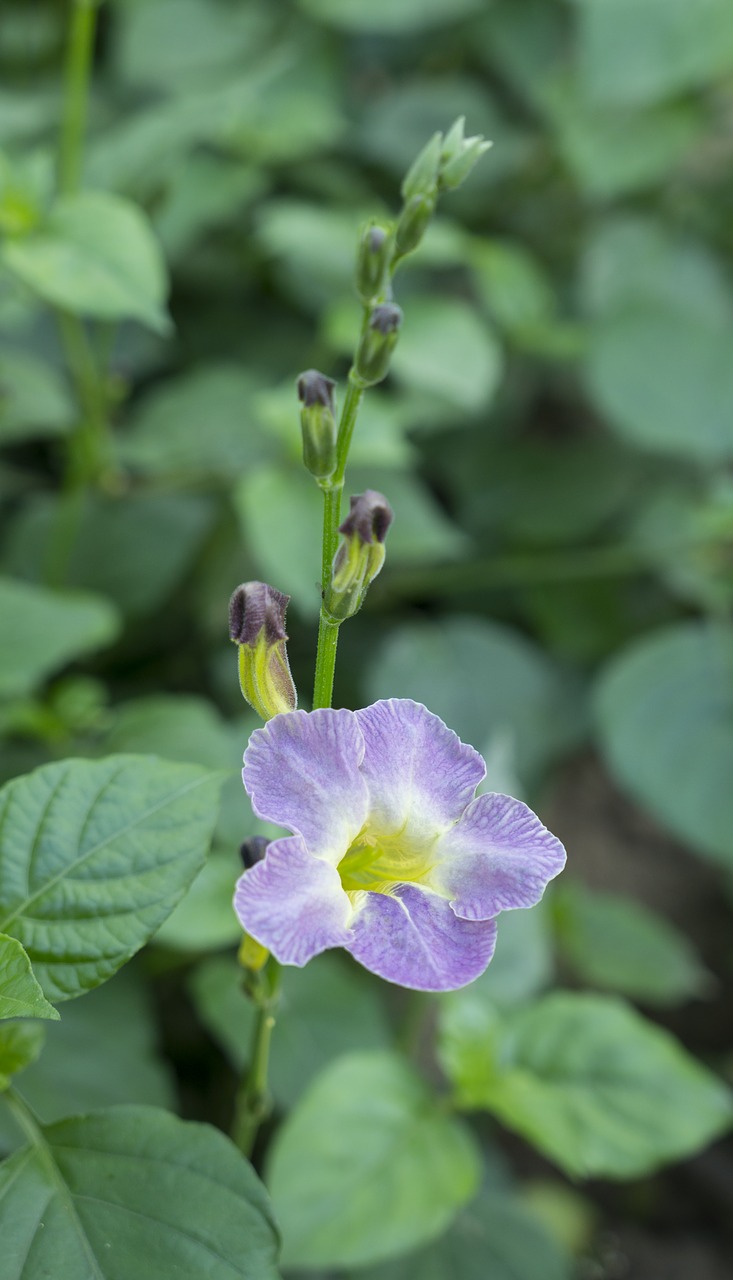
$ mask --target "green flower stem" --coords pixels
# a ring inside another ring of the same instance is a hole
[[[347,391],[340,420],[337,441],[337,463],[333,478],[322,487],[324,495],[321,587],[324,594],[329,584],[332,564],[338,545],[338,528],[341,521],[341,504],[347,459],[359,411],[366,387],[352,367],[349,375]],[[322,605],[320,614],[313,701],[313,709],[331,707],[339,627],[328,615]],[[368,310],[365,309],[363,329],[368,322]]]
[[[274,957],[270,957],[267,966],[267,990],[261,990],[254,996],[257,1006],[257,1011],[249,1069],[242,1082],[237,1096],[232,1137],[240,1151],[249,1159],[260,1127],[271,1113],[272,1105],[268,1082],[270,1045],[272,1034],[276,1021],[276,1008],[279,1000],[281,969]]]
[[[97,0],[72,0],[71,26],[65,68],[65,83],[58,165],[58,187],[61,194],[67,195],[73,194],[79,189],[88,100],[89,82],[96,30],[97,16]]]

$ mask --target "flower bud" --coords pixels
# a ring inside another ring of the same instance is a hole
[[[398,222],[395,234],[395,241],[398,255],[403,256],[413,251],[423,238],[435,208],[436,196],[415,195],[406,202]]]
[[[438,183],[440,190],[452,190],[460,186],[473,169],[481,155],[491,147],[493,143],[485,141],[480,135],[464,139],[465,117],[459,117],[445,137],[440,154]]]
[[[250,935],[245,933],[238,950],[238,963],[246,970],[253,974],[259,974],[264,967],[270,955],[270,951]]]
[[[366,224],[360,234],[357,252],[356,275],[357,292],[364,303],[368,304],[383,295],[388,281],[393,247],[392,237],[388,230],[372,221]]]
[[[264,858],[268,846],[270,842],[265,836],[259,835],[254,835],[242,842],[240,846],[240,856],[245,870],[249,869]]]
[[[393,512],[385,497],[376,491],[368,490],[359,496],[352,496],[350,500],[350,512],[339,528],[343,541],[334,558],[330,584],[325,596],[324,604],[327,611],[335,621],[341,621],[354,615],[361,606],[368,587],[381,570],[385,557],[384,541],[393,519]]]
[[[333,380],[315,370],[309,370],[298,376],[297,390],[301,405],[301,423],[304,466],[318,480],[325,480],[331,476],[336,466],[336,446],[337,428],[335,418],[334,389],[336,384]]]
[[[441,132],[436,132],[420,153],[409,170],[402,184],[401,193],[406,203],[415,195],[434,196],[437,186],[440,160],[443,143],[443,136]]]
[[[397,341],[399,328],[402,322],[403,314],[398,305],[391,303],[384,303],[373,308],[367,329],[360,341],[354,361],[355,372],[365,385],[373,385],[383,380],[387,373],[392,353]]]
[[[239,679],[243,697],[265,721],[278,714],[294,710],[297,705],[297,695],[290,671],[286,648],[285,615],[290,598],[268,585],[260,582],[249,582],[239,586],[232,595],[229,610],[230,639],[239,645]]]

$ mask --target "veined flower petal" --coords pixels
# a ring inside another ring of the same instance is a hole
[[[403,885],[395,889],[392,894],[366,893],[357,907],[353,922],[353,940],[345,945],[355,959],[375,974],[404,987],[429,991],[451,990],[468,984],[485,970],[493,954],[496,942],[496,925],[494,921],[465,921],[457,917],[446,900],[429,891],[413,885]]]
[[[234,906],[243,928],[271,952],[281,963],[302,966],[314,956],[329,948],[348,945],[353,936],[349,926],[353,911],[349,897],[343,889],[336,869],[328,863],[311,855],[299,835],[270,842],[264,859],[245,872],[237,883]]]
[[[368,800],[367,787],[359,769],[364,753],[364,743],[355,714],[347,710],[317,710],[312,712],[295,711],[277,716],[253,733],[244,756],[243,779],[257,817],[281,825],[302,836],[310,853],[336,865],[366,821]]]
[[[548,831],[537,817],[524,803],[505,795],[486,793],[473,800],[458,823],[440,839],[435,848],[436,865],[429,882],[436,890],[448,896],[456,916],[469,921],[489,920],[503,910],[532,907],[541,899],[548,882],[563,869],[566,859],[565,851],[560,841]]]

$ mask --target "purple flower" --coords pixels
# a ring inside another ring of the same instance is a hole
[[[565,865],[565,849],[526,805],[510,797],[492,793],[473,798],[486,770],[482,758],[424,706],[410,700],[388,699],[359,711],[321,710],[278,715],[253,733],[244,756],[243,778],[256,816],[288,828],[293,834],[270,842],[265,857],[238,880],[234,905],[244,929],[284,963],[301,966],[321,951],[342,945],[371,972],[405,987],[438,991],[463,987],[482,973],[492,957],[496,939],[496,917],[502,910],[530,907],[539,901],[547,884]]]

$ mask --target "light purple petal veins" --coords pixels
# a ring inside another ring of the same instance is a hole
[[[357,712],[324,710],[282,714],[254,733],[245,755],[244,780],[257,815],[290,828],[294,835],[271,843],[265,858],[240,879],[234,904],[244,928],[285,963],[301,965],[324,948],[344,946],[368,969],[403,986],[436,991],[455,989],[477,978],[491,960],[496,938],[495,916],[502,910],[532,906],[565,863],[564,849],[526,805],[505,795],[473,795],[486,770],[481,757],[424,707],[410,700],[390,699]]]

